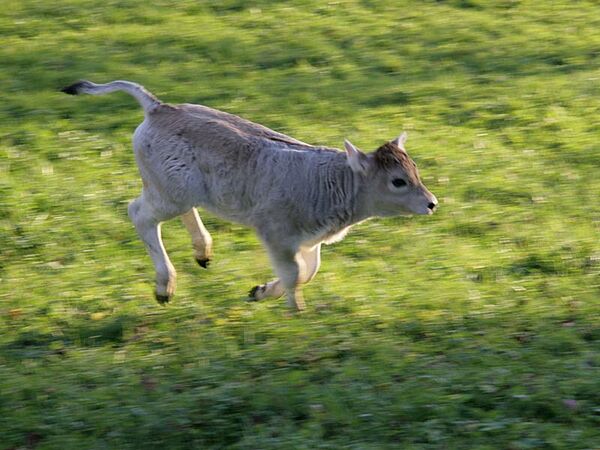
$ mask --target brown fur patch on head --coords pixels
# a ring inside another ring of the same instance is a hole
[[[398,168],[400,168],[406,173],[408,180],[413,184],[418,184],[420,179],[416,165],[404,150],[403,150],[396,145],[390,142],[388,142],[377,149],[374,153],[375,160],[379,168],[388,171]]]

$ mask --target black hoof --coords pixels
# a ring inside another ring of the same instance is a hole
[[[165,295],[163,295],[155,294],[155,297],[158,303],[162,305],[163,305],[169,302],[170,298],[169,296]]]
[[[197,263],[202,267],[206,269],[207,269],[210,262],[210,259],[206,258],[204,259],[196,259]]]
[[[248,296],[248,301],[254,302],[259,300],[256,298],[256,294],[260,287],[259,285],[255,286],[249,291]]]

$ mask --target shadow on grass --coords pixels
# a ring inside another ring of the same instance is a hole
[[[65,355],[67,346],[72,345],[79,347],[94,347],[106,345],[118,346],[124,343],[124,336],[126,328],[133,327],[135,320],[132,316],[125,315],[100,321],[83,320],[60,329],[60,332],[44,332],[36,330],[24,331],[17,335],[14,340],[4,346],[2,353],[15,359],[42,357],[50,354]]]
[[[597,399],[592,372],[596,363],[586,355],[598,337],[598,328],[590,322],[571,321],[564,327],[564,317],[544,318],[528,315],[515,320],[514,313],[489,317],[466,315],[450,320],[424,320],[376,315],[365,317],[334,309],[285,319],[281,325],[238,317],[217,325],[194,325],[194,332],[179,334],[174,323],[169,334],[187,350],[177,358],[185,369],[162,366],[139,378],[113,378],[118,372],[100,358],[87,365],[78,382],[85,388],[85,395],[95,400],[76,420],[65,420],[65,428],[97,419],[98,406],[108,412],[101,425],[114,433],[102,436],[114,448],[157,448],[167,442],[170,448],[264,448],[250,445],[249,427],[263,439],[283,438],[282,426],[287,436],[309,434],[328,444],[328,448],[346,448],[356,442],[384,443],[392,445],[413,440],[426,444],[435,442],[431,430],[441,439],[466,439],[483,446],[488,439],[495,439],[503,448],[520,439],[522,430],[516,425],[524,420],[543,428],[555,427],[558,433],[575,422],[592,425],[591,407]],[[136,326],[137,317],[123,315],[98,321],[83,319],[64,329],[60,339],[79,347],[127,346],[126,331]],[[62,353],[55,334],[42,332],[21,332],[4,350],[16,359]],[[315,326],[311,333],[303,327],[316,321],[343,326],[336,332],[320,333]],[[576,382],[556,395],[555,380]],[[565,364],[559,364],[563,358],[580,366],[577,376]],[[281,330],[293,327],[294,321],[303,326],[284,337]],[[578,409],[573,411],[561,401],[565,398],[575,401]],[[210,364],[195,364],[196,360],[210,358]],[[51,399],[59,407],[64,407],[59,396]],[[56,436],[47,435],[48,443]]]

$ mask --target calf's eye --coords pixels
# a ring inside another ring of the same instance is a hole
[[[396,178],[392,180],[392,182],[393,186],[398,188],[403,187],[407,185],[407,183],[404,179],[398,178]]]

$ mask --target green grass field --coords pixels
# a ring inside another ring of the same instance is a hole
[[[116,0],[4,0],[0,22],[0,449],[600,449],[600,5],[597,1],[487,0],[410,1],[224,0],[219,2]],[[268,259],[252,231],[204,213],[203,218],[215,241],[215,259],[207,272],[196,265],[187,233],[179,220],[164,225],[163,239],[178,273],[178,290],[172,303],[163,308],[153,300],[153,267],[126,214],[127,204],[142,190],[129,140],[143,113],[128,95],[68,97],[57,90],[81,77],[97,82],[125,79],[140,82],[165,101],[201,103],[234,113],[311,143],[340,147],[345,137],[369,152],[406,129],[410,135],[407,148],[419,166],[425,183],[440,199],[440,209],[434,216],[375,220],[356,226],[343,242],[324,248],[321,272],[304,290],[308,308],[304,314],[290,315],[283,299],[254,303],[244,302],[249,288],[272,277]]]

